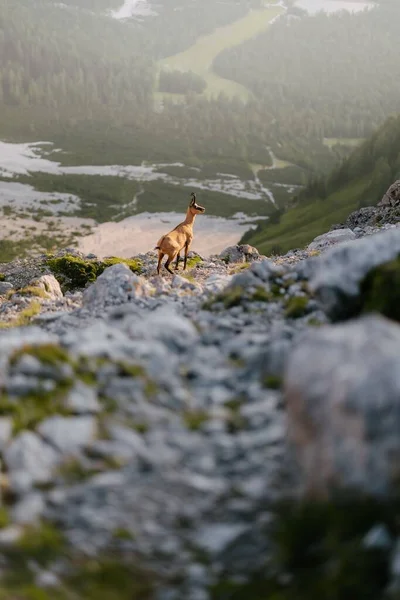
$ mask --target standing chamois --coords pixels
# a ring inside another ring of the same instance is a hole
[[[162,260],[165,254],[169,256],[164,266],[169,273],[173,274],[170,268],[171,263],[176,257],[176,263],[175,270],[177,270],[179,265],[180,253],[183,249],[185,250],[184,263],[183,269],[186,270],[188,252],[193,239],[193,226],[196,215],[201,214],[205,212],[205,208],[200,206],[196,202],[196,194],[192,192],[190,204],[187,211],[185,220],[169,233],[161,238],[158,242],[156,248],[159,252],[157,271],[159,275]]]

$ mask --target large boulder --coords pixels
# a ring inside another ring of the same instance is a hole
[[[395,206],[400,205],[400,180],[397,181],[391,185],[384,195],[381,201],[379,202],[378,206],[391,206],[391,207]]]
[[[344,325],[328,326],[307,333],[300,337],[290,354],[285,375],[284,390],[287,405],[289,442],[300,471],[301,489],[307,495],[323,497],[338,491],[349,493],[355,491],[378,496],[383,496],[397,492],[400,473],[400,327],[380,316],[366,316],[356,321],[352,321]]]
[[[351,242],[342,244],[329,250],[312,263],[309,286],[319,300],[326,313],[334,320],[346,319],[357,314],[360,308],[360,295],[361,285],[368,274],[372,269],[395,259],[400,255],[400,227]]]
[[[133,273],[127,265],[120,263],[107,268],[88,289],[84,291],[82,303],[85,308],[96,309],[100,309],[128,302],[137,298],[150,295],[153,289],[144,278]]]
[[[249,245],[245,244],[246,245],[238,245],[229,247],[222,251],[219,256],[220,259],[227,263],[237,263],[252,262],[261,258],[257,249]]]
[[[356,239],[356,236],[351,229],[347,228],[342,229],[337,229],[321,235],[316,238],[309,244],[308,249],[312,251],[319,250],[323,250],[339,243],[354,240]]]
[[[49,299],[55,300],[64,297],[59,283],[56,278],[52,275],[44,275],[31,281],[30,285],[37,287],[43,290],[47,295]]]

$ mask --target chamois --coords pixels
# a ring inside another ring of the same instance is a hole
[[[185,251],[183,271],[186,269],[188,252],[193,239],[193,226],[196,215],[204,213],[206,209],[196,203],[196,194],[191,192],[191,201],[187,211],[185,220],[181,223],[173,230],[159,240],[156,246],[159,252],[158,260],[157,273],[160,274],[161,261],[166,254],[168,257],[165,267],[169,273],[173,274],[170,268],[170,263],[176,258],[175,271],[178,267],[180,258],[180,252],[184,249]]]

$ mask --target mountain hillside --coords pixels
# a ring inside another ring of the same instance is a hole
[[[364,206],[375,205],[381,199],[391,182],[399,178],[400,172],[400,116],[390,118],[376,133],[358,148],[337,168],[327,177],[313,180],[294,200],[294,206],[282,214],[278,211],[270,220],[244,236],[242,241],[256,246],[260,252],[266,254],[286,252],[291,248],[302,247],[335,224],[343,221],[352,211]]]

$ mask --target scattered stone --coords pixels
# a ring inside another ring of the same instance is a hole
[[[47,419],[40,424],[37,430],[40,435],[50,444],[64,455],[71,455],[75,454],[80,450],[90,445],[93,441],[96,435],[96,421],[92,416],[69,417],[54,416]]]
[[[38,522],[44,512],[45,504],[42,494],[36,492],[32,492],[23,497],[12,509],[12,518],[15,523],[23,525],[32,525]]]
[[[50,481],[54,469],[60,460],[59,454],[51,447],[43,441],[33,432],[25,431],[16,437],[6,449],[4,453],[4,459],[10,475],[10,481],[12,489],[13,487],[13,477],[22,476],[25,481],[25,489],[36,483],[46,483]]]
[[[220,254],[218,258],[222,260],[227,263],[236,263],[251,262],[257,260],[259,260],[260,256],[258,250],[252,246],[245,244],[247,245],[238,245],[229,247],[224,250]]]
[[[72,412],[78,414],[82,414],[91,413],[95,414],[101,412],[101,406],[97,398],[97,395],[95,387],[87,385],[78,380],[75,383],[73,388],[68,392],[65,404],[66,408]]]

